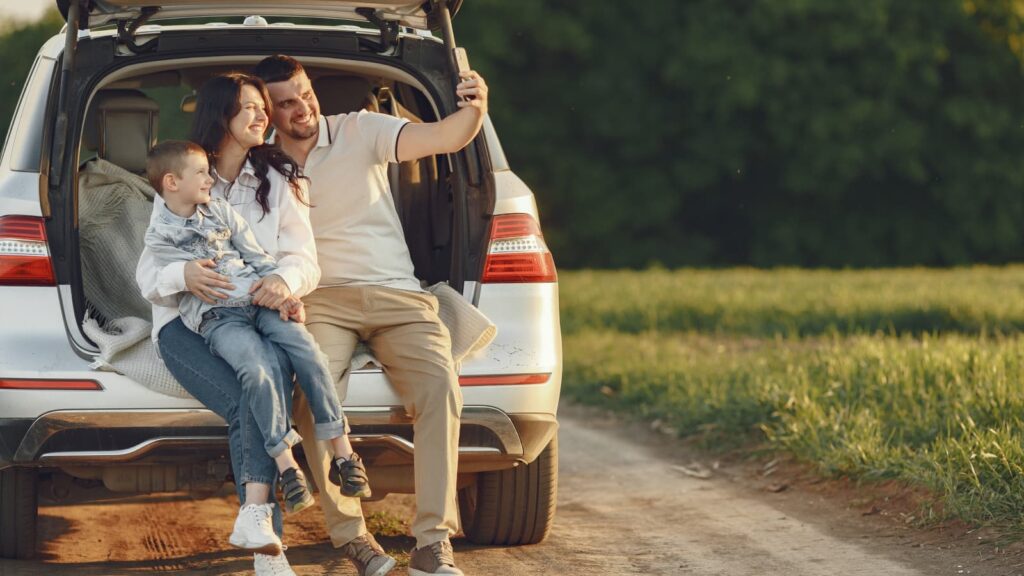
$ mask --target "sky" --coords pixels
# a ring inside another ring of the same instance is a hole
[[[6,19],[11,17],[22,20],[31,21],[40,17],[44,12],[48,8],[57,4],[54,0],[0,0],[0,20]]]

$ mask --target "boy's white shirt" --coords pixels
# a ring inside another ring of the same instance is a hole
[[[247,160],[241,172],[233,184],[213,174],[215,181],[210,193],[213,198],[224,198],[249,224],[260,245],[278,261],[278,272],[296,298],[304,296],[316,288],[320,278],[320,271],[317,261],[315,242],[309,218],[309,207],[297,200],[286,178],[271,167],[266,174],[271,186],[268,195],[269,211],[265,216],[255,198],[259,181]],[[161,328],[179,316],[178,303],[181,293],[187,291],[184,276],[184,261],[157,268],[148,249],[143,249],[136,271],[136,279],[144,297],[152,303],[153,326],[152,339],[156,342]],[[307,183],[300,180],[301,195],[308,201]],[[154,200],[154,213],[163,207],[163,201],[158,195]]]

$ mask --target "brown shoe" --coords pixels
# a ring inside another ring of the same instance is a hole
[[[426,576],[437,575],[464,576],[464,573],[455,566],[453,549],[449,540],[444,540],[423,548],[416,548],[411,552],[408,572],[410,576]]]
[[[356,538],[340,548],[341,553],[350,560],[355,567],[359,576],[386,576],[396,565],[395,559],[385,553],[382,547],[377,543],[372,534],[367,533]]]

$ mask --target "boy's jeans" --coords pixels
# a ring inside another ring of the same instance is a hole
[[[275,458],[302,439],[290,426],[287,395],[289,390],[276,358],[273,343],[281,348],[288,357],[299,384],[307,398],[315,423],[314,430],[318,441],[331,439],[345,434],[344,417],[326,358],[302,323],[282,320],[277,311],[253,305],[238,307],[217,307],[204,313],[200,333],[210,346],[211,351],[225,360],[235,371],[249,400],[250,407],[264,437],[267,453]]]

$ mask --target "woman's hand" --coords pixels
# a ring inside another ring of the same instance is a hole
[[[236,287],[228,282],[228,278],[212,270],[216,265],[212,259],[190,261],[184,265],[184,275],[186,288],[199,299],[208,304],[216,304],[215,299],[225,299],[229,296],[217,289],[232,290]]]
[[[287,284],[281,276],[275,274],[271,274],[258,280],[249,291],[253,296],[253,304],[276,310],[280,310],[286,299],[291,296],[291,291]]]
[[[305,323],[306,316],[303,302],[297,298],[293,297],[288,297],[280,308],[279,312],[282,320],[285,321],[291,320],[300,323]]]

